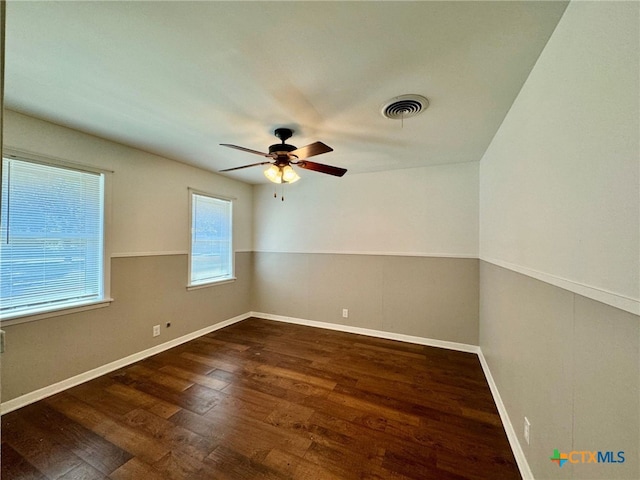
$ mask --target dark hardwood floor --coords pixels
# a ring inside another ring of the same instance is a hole
[[[460,352],[251,318],[13,412],[2,416],[2,479],[280,479],[328,480],[335,479],[520,479],[518,470],[477,356]]]

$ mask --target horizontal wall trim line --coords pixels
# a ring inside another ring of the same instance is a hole
[[[624,296],[592,286],[566,279],[550,274],[501,260],[488,257],[481,256],[479,260],[525,275],[566,290],[628,312],[636,315],[640,315],[640,300],[631,298]]]
[[[484,373],[502,422],[509,442],[521,474],[524,480],[533,480],[534,477],[527,460],[505,406],[502,400],[495,382],[492,375],[488,364],[480,347],[478,350],[478,356]]]
[[[246,319],[251,316],[246,313],[201,329],[180,337],[104,365],[18,397],[2,403],[0,406],[0,414],[5,414],[73,387],[149,357],[212,332]]]
[[[390,256],[413,257],[448,258],[475,259],[480,258],[474,254],[457,254],[435,253],[403,252],[385,252],[353,251],[282,251],[260,250],[236,250],[235,253],[267,253],[290,254],[306,254],[329,255],[353,255],[376,256]],[[188,251],[159,251],[157,252],[120,252],[111,254],[111,258],[121,258],[136,257],[157,256],[188,255]]]
[[[188,255],[188,251],[160,251],[156,252],[134,252],[112,253],[110,258],[121,258],[136,257],[159,256],[186,255]]]
[[[159,256],[186,255],[190,253],[189,252],[185,250],[186,251],[169,251],[147,252],[130,252],[112,253],[110,258],[125,258],[136,257]],[[252,250],[235,250],[234,254],[235,253],[252,253]]]
[[[475,345],[439,340],[396,333],[351,326],[303,319],[259,312],[251,312],[251,316],[265,319],[331,330],[393,340],[422,345],[448,349],[470,353],[478,353],[479,347]]]
[[[282,251],[260,250],[254,250],[254,253],[269,253],[292,254],[308,254],[331,255],[357,255],[380,256],[391,256],[414,257],[452,258],[473,259],[478,259],[478,254],[459,254],[437,253],[404,252],[386,252],[364,251]]]

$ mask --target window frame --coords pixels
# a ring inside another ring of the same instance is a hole
[[[236,198],[212,193],[192,188],[188,188],[189,202],[189,220],[188,224],[189,238],[188,265],[187,290],[193,290],[215,286],[233,282],[236,280],[235,271],[235,253],[234,236],[233,232],[234,228],[234,201]],[[193,232],[194,200],[195,196],[207,197],[216,200],[227,202],[229,206],[229,260],[230,270],[228,274],[223,277],[198,281],[194,281],[192,277],[192,267],[194,230]]]
[[[109,306],[113,300],[110,295],[110,285],[111,271],[110,267],[111,253],[110,247],[111,213],[111,175],[113,171],[83,164],[76,163],[50,156],[45,156],[8,147],[2,150],[2,159],[15,160],[41,165],[99,175],[102,177],[102,267],[101,271],[102,283],[101,295],[97,298],[89,300],[56,305],[35,309],[26,310],[0,315],[0,325],[7,326],[28,322],[100,308]],[[0,174],[2,174],[2,166],[0,166]]]

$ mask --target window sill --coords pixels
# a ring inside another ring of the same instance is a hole
[[[48,318],[76,313],[101,308],[109,306],[113,300],[112,298],[109,298],[70,306],[59,307],[47,311],[33,312],[24,312],[6,316],[0,319],[0,324],[4,327],[29,322],[36,321]]]
[[[188,291],[211,287],[235,282],[237,277],[228,277],[220,280],[218,280],[188,285],[186,288]]]

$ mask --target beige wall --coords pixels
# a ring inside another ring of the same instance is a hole
[[[254,311],[311,320],[447,341],[478,345],[478,259],[468,259],[369,255],[277,253],[254,252],[254,277],[252,303]],[[349,318],[342,318],[342,308],[349,308]]]
[[[640,2],[571,2],[480,163],[480,257],[640,315],[640,144],[638,136],[640,129]]]
[[[254,250],[264,252],[398,254],[413,256],[419,255],[477,257],[478,233],[478,162],[359,174],[347,173],[342,179],[307,171],[301,181],[284,187],[285,202],[273,198],[274,185],[258,185],[254,187]]]
[[[481,162],[480,173],[480,344],[535,479],[640,478],[639,444],[640,428],[640,344],[640,271],[639,110],[640,6],[637,2],[571,2]],[[626,452],[624,464],[566,464],[561,468],[549,460],[555,448],[565,453],[575,450]],[[531,422],[531,443],[527,446],[522,436],[525,415]]]
[[[308,172],[302,181],[284,187],[285,202],[273,198],[274,185],[255,185],[254,190],[254,239],[255,261],[253,311],[428,338],[476,345],[478,340],[478,277],[477,262],[478,218],[478,163],[461,163],[364,174],[348,174],[339,179]],[[342,318],[342,308],[349,308],[349,319]]]
[[[480,262],[480,344],[535,479],[640,479],[640,369],[640,317],[487,262]],[[555,448],[566,454],[573,450],[624,451],[626,460],[621,464],[604,464],[564,465],[561,469],[549,459]],[[523,437],[523,423],[525,415],[531,423],[530,445],[526,444]]]
[[[234,205],[234,241],[236,250],[249,252],[252,248],[252,203],[253,194],[251,186],[207,171],[115,143],[71,129],[11,111],[6,111],[4,139],[4,148],[11,148],[113,171],[110,176],[112,205],[111,229],[109,233],[112,253],[118,255],[177,252],[187,253],[189,246],[189,187],[211,193],[235,198]]]
[[[6,135],[8,147],[113,170],[110,240],[113,254],[111,288],[114,301],[109,307],[7,327],[9,350],[3,357],[3,402],[251,310],[468,344],[478,343],[478,264],[475,258],[455,258],[475,255],[477,242],[477,164],[464,164],[362,176],[333,186],[330,192],[322,179],[308,181],[295,195],[288,194],[287,202],[274,202],[268,186],[253,187],[172,161],[14,112],[9,112]],[[237,253],[237,283],[187,292],[188,206],[187,186],[236,198],[234,212],[236,250],[252,250],[254,214],[260,248],[355,249],[357,254],[264,253]],[[151,337],[151,326],[171,321],[172,327],[156,339]],[[393,190],[381,188],[390,175],[401,188]],[[297,237],[283,242],[282,230],[297,230]],[[350,308],[350,318],[342,319],[342,308]],[[296,211],[293,216],[282,216],[283,208]],[[316,201],[321,193],[330,193],[325,202]],[[314,207],[316,215],[310,218],[304,214]],[[321,236],[315,237],[311,228],[320,228]],[[368,255],[370,248],[385,255]],[[378,233],[365,242],[368,232]],[[377,200],[371,201],[374,191],[379,193]],[[370,204],[364,216],[361,206]],[[253,203],[254,190],[259,199]]]
[[[111,296],[114,300],[108,307],[3,327],[7,333],[7,351],[2,356],[2,401],[6,401],[236,316],[249,312],[252,269],[252,186],[205,171],[8,110],[5,119],[5,146],[38,154],[110,170],[111,198],[111,219],[108,231],[111,248]],[[189,236],[189,187],[234,198],[234,240],[236,251],[236,282],[187,292]],[[152,325],[162,325],[162,336],[152,338]],[[165,322],[172,322],[169,330]]]
[[[235,254],[238,281],[213,287],[187,291],[185,285],[187,270],[187,255],[170,255],[118,258],[112,259],[112,293],[115,300],[110,307],[6,327],[8,347],[2,358],[2,401],[9,400],[131,355],[245,313],[249,302],[252,256],[251,252]],[[153,338],[151,334],[153,325],[161,324],[161,336]],[[166,322],[171,322],[171,328],[166,328]]]

